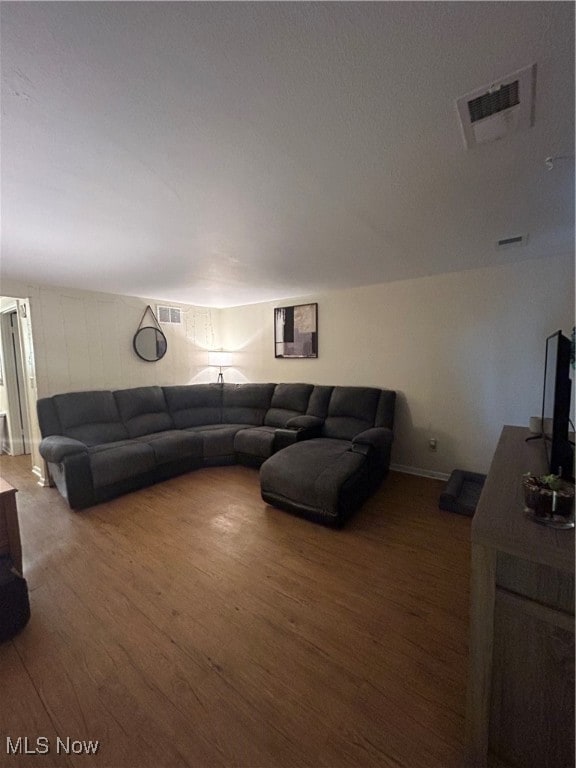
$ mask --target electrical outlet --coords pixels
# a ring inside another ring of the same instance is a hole
[[[435,438],[430,438],[428,442],[430,450],[435,451],[437,448],[437,439]]]

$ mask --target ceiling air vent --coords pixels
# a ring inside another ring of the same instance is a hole
[[[182,313],[180,308],[171,306],[157,305],[157,316],[160,323],[165,324],[182,324]]]
[[[478,144],[492,142],[517,131],[531,127],[534,122],[534,105],[536,74],[536,63],[504,78],[498,82],[475,91],[457,100],[457,107],[466,148],[471,148]]]
[[[518,235],[505,238],[498,240],[496,246],[498,250],[501,250],[511,248],[522,247],[526,245],[528,239],[528,235]]]
[[[468,102],[468,107],[471,123],[475,122],[491,116],[511,107],[515,106],[519,104],[519,88],[518,79],[511,83],[500,86],[497,90],[486,93]]]

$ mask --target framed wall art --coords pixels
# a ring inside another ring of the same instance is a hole
[[[274,308],[274,332],[275,358],[318,358],[318,307],[317,303]]]

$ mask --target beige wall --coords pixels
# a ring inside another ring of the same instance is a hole
[[[183,325],[162,325],[168,344],[168,351],[163,359],[155,363],[141,361],[133,351],[132,340],[148,303],[155,311],[156,301],[147,299],[5,282],[1,285],[4,295],[29,297],[35,350],[38,398],[61,392],[90,389],[123,388],[155,384],[164,385],[216,379],[215,371],[207,368],[207,349],[217,347],[219,334],[219,310],[171,303],[183,309]]]
[[[486,472],[503,423],[527,425],[529,417],[540,413],[545,337],[560,328],[568,335],[574,322],[574,263],[569,256],[403,281],[304,297],[294,300],[232,308],[221,311],[222,346],[237,351],[238,369],[225,372],[227,380],[289,381],[386,387],[399,391],[393,460],[396,465],[445,475],[456,468]],[[319,305],[319,358],[315,360],[275,360],[273,346],[273,307],[316,300]],[[432,453],[426,444],[431,436],[438,439],[438,450]]]

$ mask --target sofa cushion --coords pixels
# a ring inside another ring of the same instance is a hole
[[[309,399],[308,407],[306,413],[309,415],[324,419],[327,414],[330,401],[334,388],[333,386],[323,385],[315,385]]]
[[[306,413],[311,393],[313,389],[313,385],[296,383],[294,384],[277,384],[274,390],[270,407],[265,416],[264,425],[275,427],[285,427],[289,419],[302,414]]]
[[[375,422],[375,427],[385,427],[389,429],[392,429],[394,425],[394,420],[396,397],[396,392],[391,390],[385,389],[381,391]]]
[[[94,488],[102,488],[124,480],[129,479],[153,470],[156,465],[155,455],[151,446],[143,442],[131,441],[124,441],[122,445],[114,444],[103,446],[98,446],[96,450],[91,452],[90,459]]]
[[[174,425],[171,417],[168,412],[163,390],[157,386],[147,386],[122,390],[118,390],[113,393],[116,401],[121,418],[125,425],[130,437],[134,437],[172,429]]]
[[[173,419],[176,428],[183,429],[200,425],[221,424],[222,386],[219,384],[199,384],[184,386],[171,386],[163,388],[168,409]]]
[[[124,439],[128,437],[128,433],[122,421],[112,392],[108,391],[87,391],[55,395],[53,399],[55,410],[62,427],[63,435],[80,441],[89,446],[101,443],[106,443]]]
[[[328,411],[322,430],[322,436],[339,439],[350,440],[359,433],[374,426],[380,397],[381,390],[375,388],[353,387],[334,387],[330,400]]]
[[[263,425],[266,413],[269,409],[275,386],[274,384],[223,384],[223,393],[222,424],[249,424],[255,426]]]
[[[234,441],[234,449],[236,453],[240,453],[261,458],[268,458],[273,452],[276,428],[268,426],[250,427],[241,430],[236,433]]]
[[[192,458],[202,459],[203,442],[201,436],[185,430],[173,430],[142,436],[135,439],[139,442],[148,444],[153,450],[156,462],[159,465],[183,459]]]
[[[209,425],[190,428],[186,431],[201,437],[202,441],[202,456],[208,460],[220,457],[233,457],[235,453],[234,446],[235,435],[241,430],[245,429],[245,424],[223,424],[221,425]]]
[[[63,428],[58,417],[53,397],[40,398],[37,402],[37,411],[39,424],[42,436],[47,437],[53,435],[63,435]]]

